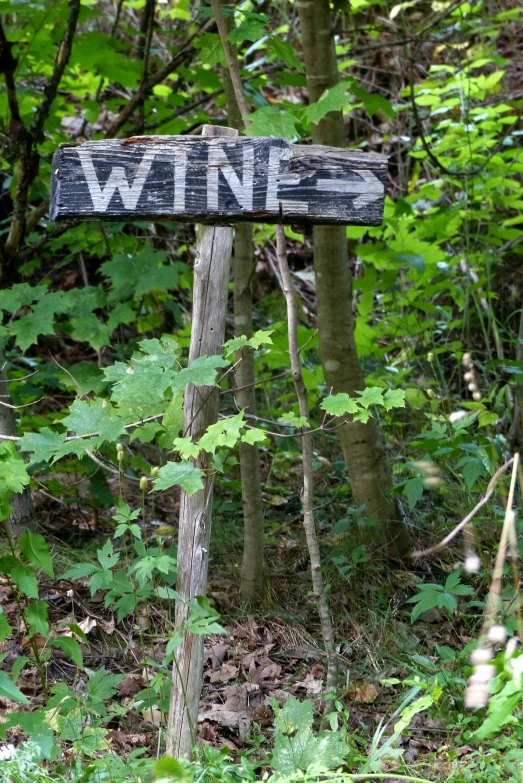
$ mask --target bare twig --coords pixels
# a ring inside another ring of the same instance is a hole
[[[303,483],[302,499],[303,509],[303,520],[311,564],[313,590],[317,602],[328,665],[326,678],[327,700],[325,704],[325,712],[331,712],[337,688],[338,673],[337,660],[332,623],[324,589],[321,567],[321,556],[316,532],[314,515],[313,478],[313,447],[311,433],[302,429]],[[277,260],[283,284],[283,288],[287,306],[289,345],[289,352],[292,374],[299,404],[300,415],[309,420],[309,412],[307,392],[303,379],[299,354],[297,330],[297,316],[294,287],[287,260],[284,227],[280,224],[276,226],[277,248]]]
[[[470,521],[483,506],[487,503],[494,491],[499,478],[514,461],[513,457],[497,470],[490,481],[484,496],[466,517],[439,543],[427,549],[415,551],[410,554],[411,558],[425,557],[441,550],[463,530]]]
[[[248,124],[248,117],[249,111],[245,97],[238,61],[228,36],[228,30],[221,5],[220,0],[210,0],[221,40],[224,50],[235,96],[244,124]]]

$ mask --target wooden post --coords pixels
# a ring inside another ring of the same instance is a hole
[[[233,228],[199,226],[193,290],[193,313],[189,363],[200,356],[220,354],[224,343],[229,277],[233,238]],[[177,591],[185,601],[206,593],[212,516],[213,475],[205,475],[203,489],[190,497],[182,491],[180,510],[178,548],[178,574]],[[200,695],[202,686],[204,643],[204,637],[186,633],[175,657],[166,746],[167,754],[174,757],[190,757],[195,740]],[[217,420],[219,392],[216,387],[195,387],[191,385],[186,390],[184,408],[184,434],[198,438]],[[204,126],[203,136],[237,136],[237,130],[216,126]],[[205,472],[211,471],[212,457],[204,452],[195,462]],[[179,602],[176,612],[177,628],[186,620],[188,608]]]

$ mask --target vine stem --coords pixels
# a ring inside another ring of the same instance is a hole
[[[327,661],[326,691],[327,695],[324,713],[332,712],[337,688],[338,674],[337,657],[332,622],[326,598],[321,567],[321,558],[314,517],[313,470],[313,448],[312,435],[308,428],[303,428],[301,442],[303,462],[303,487],[302,491],[303,521],[311,565],[313,590],[317,603]],[[297,328],[296,295],[287,259],[284,227],[279,223],[276,227],[277,247],[277,258],[287,307],[289,350],[291,370],[299,405],[300,416],[305,417],[309,422],[309,410],[307,392],[303,378],[300,361]]]

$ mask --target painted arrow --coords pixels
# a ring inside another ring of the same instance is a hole
[[[317,189],[324,192],[329,192],[355,194],[361,194],[354,200],[353,205],[357,210],[371,203],[379,198],[383,197],[385,188],[382,182],[377,178],[373,172],[367,169],[360,169],[357,173],[362,179],[362,181],[358,181],[346,179],[318,179],[317,184]]]

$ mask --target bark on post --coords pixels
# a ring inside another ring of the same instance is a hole
[[[243,600],[252,604],[259,602],[263,596],[264,566],[264,514],[261,484],[259,451],[257,446],[240,442],[239,451],[244,528],[244,539],[240,583],[240,595]],[[253,332],[253,317],[252,284],[254,273],[253,225],[249,224],[238,224],[235,228],[234,250],[232,263],[234,286],[234,335],[251,337]],[[240,353],[241,361],[235,373],[234,384],[239,389],[235,394],[236,405],[250,414],[256,414],[254,358],[252,350],[243,348]],[[236,48],[232,47],[232,59],[222,71],[229,126],[241,132],[246,127],[231,74],[231,65],[236,74],[236,88],[243,94],[243,86],[240,78]],[[221,0],[223,6],[234,8],[234,0]],[[234,24],[232,16],[226,25],[231,29]],[[247,109],[244,99],[243,110]]]
[[[225,324],[233,234],[232,228],[200,226],[194,274],[192,331],[189,356],[190,362],[202,355],[215,355],[220,353],[225,336]],[[190,757],[195,740],[199,701],[202,686],[204,643],[203,637],[186,633],[176,653],[168,721],[166,748],[167,754],[174,757]],[[212,512],[213,475],[205,475],[203,489],[190,497],[182,492],[180,510],[178,548],[178,574],[177,591],[187,601],[206,592]],[[184,430],[186,435],[201,436],[210,424],[217,421],[219,392],[217,388],[206,388],[189,386],[186,391],[184,406]],[[220,127],[204,126],[203,134],[235,136],[237,131]],[[178,627],[185,621],[188,611],[186,606],[179,603],[176,610],[176,623]],[[197,460],[198,466],[208,473],[213,459],[204,452]]]
[[[364,376],[359,365],[355,342],[352,308],[352,278],[348,261],[346,230],[340,226],[315,226],[313,230],[314,256],[320,353],[327,387],[333,389],[334,393],[343,392],[350,394],[365,387]],[[390,495],[392,480],[385,453],[383,441],[375,422],[371,419],[367,425],[357,422],[347,424],[339,429],[341,445],[356,502],[365,506],[368,515],[375,519],[390,555],[401,559],[410,550],[410,539],[405,524],[400,520],[396,506]],[[335,85],[339,78],[332,27],[332,20],[329,0],[296,0],[299,14],[304,60],[311,103],[316,102],[327,89]],[[330,112],[312,129],[313,143],[338,147],[344,147],[344,129],[342,112]]]

